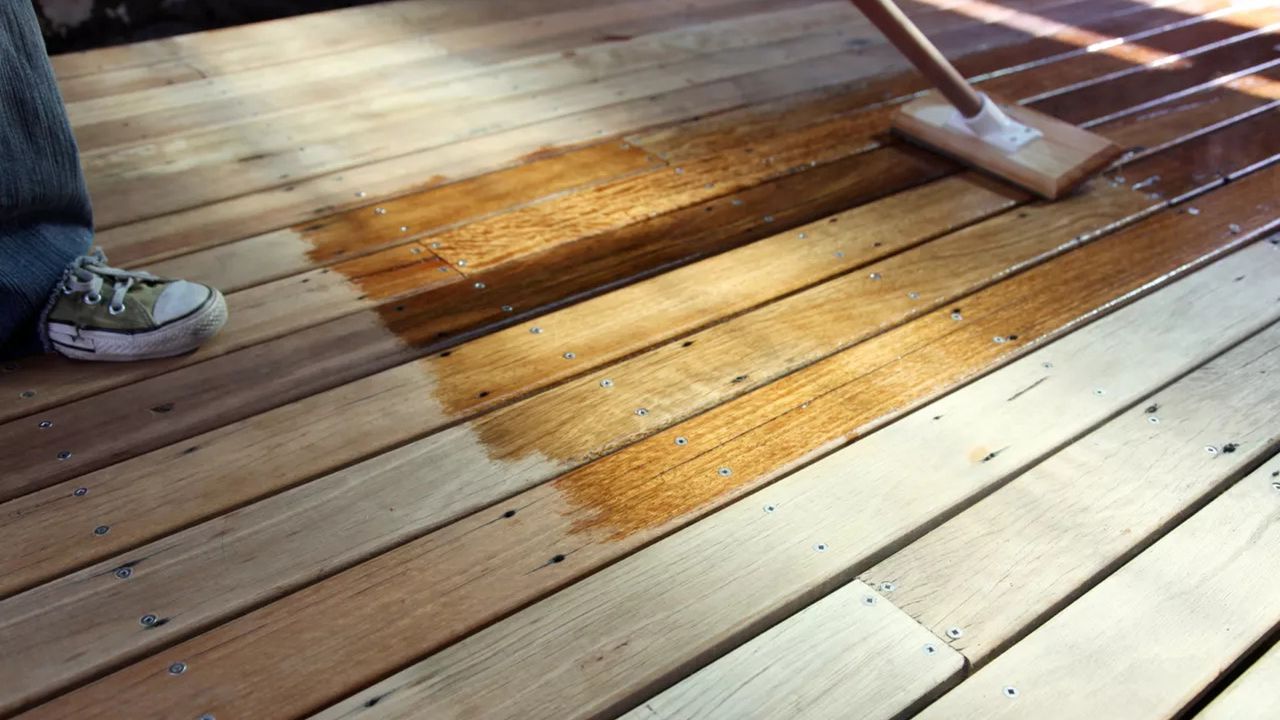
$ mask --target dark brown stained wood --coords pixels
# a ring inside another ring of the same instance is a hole
[[[264,394],[248,383],[236,366],[224,362],[226,382],[220,381],[206,362],[196,381],[172,376],[117,392],[98,401],[118,414],[122,407],[134,406],[133,422],[117,436],[89,441],[98,434],[74,430],[95,413],[71,407],[41,417],[55,421],[55,432],[38,431],[28,422],[13,423],[2,430],[35,457],[27,474],[48,484],[126,456],[228,421],[227,408],[235,408],[237,418],[308,393],[357,376],[355,358],[338,373],[319,359],[313,385],[299,381],[299,375],[307,375],[309,367],[299,367],[283,349],[280,355],[292,376],[286,396]],[[812,185],[794,182],[738,197],[744,204],[718,203],[634,226],[604,242],[596,237],[541,264],[545,266],[579,267],[586,288],[624,276],[617,268],[638,259],[643,267],[659,267],[706,241],[709,251],[749,226],[753,218],[760,227],[754,232],[767,232],[774,223],[759,223],[761,215],[777,212],[776,220],[807,219],[842,207],[841,202],[870,198],[882,191],[936,175],[942,167],[930,159],[889,148],[853,161],[846,168],[836,167],[830,176],[850,171],[843,194],[829,199]],[[514,274],[480,278],[493,305],[475,308],[476,291],[468,285],[383,306],[383,321],[400,339],[429,345],[440,332],[455,332],[477,322],[504,315],[496,305],[503,304],[522,310],[550,292],[566,292],[565,279],[527,272],[536,283],[520,282],[521,267]],[[397,341],[376,329],[366,330],[353,318],[350,329],[290,337],[295,343],[313,337],[326,347],[298,349],[298,355],[314,357],[336,352],[328,335],[345,336],[364,353],[389,352],[386,364],[373,366],[374,371],[406,358]],[[1173,139],[1177,133],[1162,132],[1148,135],[1145,144],[1154,146]],[[52,462],[69,438],[76,439],[69,461]],[[181,412],[155,413],[152,408],[172,406],[181,398]],[[789,207],[796,194],[809,199],[810,206]],[[605,262],[587,260],[595,250],[606,250],[595,256]],[[201,394],[191,395],[190,386],[205,388]],[[94,445],[111,447],[106,453],[94,449]],[[13,477],[11,483],[26,484],[22,477]],[[879,157],[879,168],[866,161]],[[689,222],[702,229],[691,233]],[[583,255],[573,255],[581,247]]]
[[[862,49],[846,53],[674,91],[661,96],[615,104],[569,117],[486,136],[439,149],[363,166],[343,173],[231,199],[200,208],[114,228],[100,234],[105,243],[121,235],[134,236],[178,235],[212,237],[215,243],[255,234],[356,204],[348,202],[354,192],[364,190],[371,196],[406,193],[420,188],[420,180],[438,173],[458,178],[506,164],[513,155],[596,136],[610,128],[624,132],[769,100],[817,87],[837,85],[866,75],[867,68]],[[1012,42],[1022,35],[1015,32],[1005,38]],[[890,54],[875,61],[884,63],[894,57]]]
[[[182,237],[167,237],[137,244],[119,243],[106,247],[113,263],[131,267],[189,253],[149,267],[155,273],[171,277],[184,277],[213,284],[225,293],[417,239],[442,229],[543,198],[625,176],[661,164],[638,149],[612,141],[534,160],[529,163],[452,183],[439,177],[440,185],[411,195],[383,200],[282,230],[198,252]]]
[[[608,369],[617,386],[602,391],[595,378],[586,378],[489,415],[163,541],[163,547],[138,550],[135,558],[118,558],[38,591],[57,594],[65,619],[20,624],[38,634],[25,641],[13,636],[12,646],[38,646],[58,657],[63,641],[50,638],[43,629],[98,638],[112,659],[134,654],[121,649],[132,641],[143,646],[196,629],[239,607],[256,604],[302,580],[294,576],[312,566],[325,573],[429,529],[457,514],[538,482],[778,377],[787,368],[821,359],[825,347],[847,347],[849,332],[867,336],[848,323],[833,321],[847,307],[863,307],[860,323],[883,327],[888,321],[875,308],[936,307],[949,285],[975,278],[979,285],[1063,251],[1159,204],[1121,184],[1102,183],[1096,191],[1056,205],[1036,206],[994,218],[872,266],[881,280],[851,274]],[[116,614],[105,609],[99,583],[107,583],[128,616],[138,602],[160,603],[176,620],[139,637],[134,631],[111,641],[104,637],[125,627],[97,623]],[[655,516],[653,507],[635,499],[619,506],[614,493],[564,491],[596,506],[580,521],[583,530],[621,521],[604,510],[626,513],[631,524]],[[65,682],[108,660],[78,647],[65,664],[42,665],[46,680],[25,676],[22,693]],[[322,545],[279,521],[280,515],[306,519],[307,525],[329,527]],[[704,481],[682,485],[689,499],[713,500],[719,485]],[[11,599],[11,613],[27,603],[41,609],[48,603],[37,594]],[[95,611],[78,610],[62,587],[75,587]],[[124,564],[135,572],[127,586],[114,585],[113,570]],[[1170,170],[1167,189],[1191,188],[1192,179]],[[965,259],[979,257],[999,265],[960,272]],[[617,540],[646,527],[624,525],[610,531]],[[558,327],[548,319],[544,340],[556,340]],[[736,435],[742,425],[727,422],[718,432]],[[421,468],[433,468],[431,485],[421,483]],[[375,522],[385,511],[397,516],[389,525]],[[354,527],[341,520],[353,512],[363,520]],[[647,417],[633,417],[632,409],[643,402]],[[635,463],[635,456],[626,451],[612,457]],[[258,558],[253,564],[232,560],[241,554]],[[128,516],[105,524],[129,526]],[[186,607],[192,597],[201,598],[201,607]],[[1241,147],[1234,135],[1220,142]],[[140,509],[130,504],[122,509],[134,516]],[[1235,165],[1252,164],[1249,158],[1236,157]],[[696,448],[710,441],[703,433]],[[680,460],[668,452],[662,461]],[[203,601],[217,594],[216,605]],[[87,621],[96,629],[79,629]]]
[[[946,307],[915,322],[645,441],[651,463],[630,464],[621,453],[578,473],[612,465],[611,478],[632,502],[624,507],[578,488],[597,487],[604,477],[577,486],[569,479],[539,488],[176,647],[31,711],[25,718],[100,717],[122,712],[131,718],[167,717],[174,712],[257,717],[292,717],[318,709],[314,677],[326,677],[326,691],[339,696],[416,659],[475,625],[446,626],[464,617],[488,621],[707,511],[707,502],[722,502],[981,372],[1055,336],[1121,300],[1165,282],[1252,239],[1275,224],[1276,170],[1270,167],[1196,200],[1201,213],[1166,212],[967,298],[960,324]],[[615,652],[638,653],[637,677],[572,710],[576,714],[600,710],[650,684],[702,652],[689,628],[664,628],[663,643],[684,642],[677,652],[638,645]],[[677,433],[717,452],[681,464],[668,449]],[[189,664],[177,682],[164,669],[178,658]],[[457,584],[458,577],[477,577],[498,591]],[[733,457],[734,472],[727,478],[715,471],[722,457]],[[441,596],[439,578],[449,577],[458,596]],[[526,689],[529,695],[558,692],[557,685]],[[511,599],[507,605],[491,606],[495,593]],[[1002,345],[989,341],[996,333],[1011,339]],[[1228,217],[1240,227],[1236,233],[1225,227]],[[488,542],[512,549],[503,556]],[[676,462],[671,474],[659,469]]]

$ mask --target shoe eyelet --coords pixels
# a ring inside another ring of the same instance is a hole
[[[88,293],[84,295],[83,303],[90,305],[95,305],[99,304],[102,299],[101,294],[97,293]]]
[[[63,284],[60,288],[62,295],[72,295],[75,291],[70,287]]]
[[[110,315],[118,315],[124,312],[126,308],[122,303],[120,306],[112,305],[108,305],[108,311]]]

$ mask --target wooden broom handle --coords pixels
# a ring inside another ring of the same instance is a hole
[[[983,101],[962,76],[903,12],[890,0],[851,0],[859,9],[902,54],[966,117],[972,117],[980,111]]]

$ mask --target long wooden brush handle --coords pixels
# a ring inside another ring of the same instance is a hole
[[[890,0],[851,0],[861,11],[902,54],[966,117],[977,115],[982,106],[982,100],[961,75],[904,13]]]

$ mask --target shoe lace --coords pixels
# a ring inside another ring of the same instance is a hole
[[[112,288],[109,310],[114,314],[124,311],[124,298],[136,282],[159,280],[158,276],[142,271],[130,271],[108,266],[105,254],[100,248],[96,248],[90,253],[77,257],[66,270],[61,286],[63,294],[72,294],[78,292],[85,294],[85,302],[95,304],[101,301],[103,288],[109,280]]]

